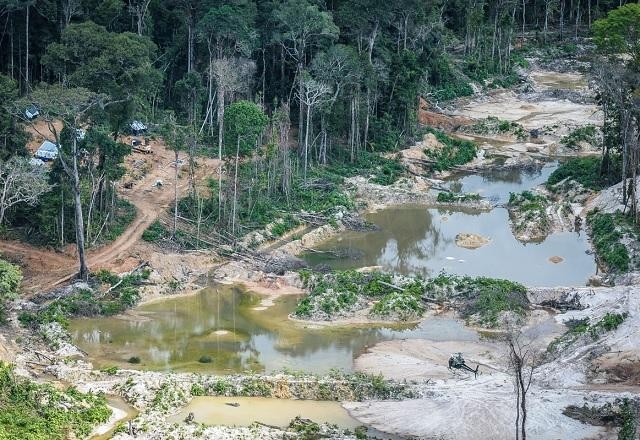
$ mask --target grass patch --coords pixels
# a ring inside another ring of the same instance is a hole
[[[519,123],[501,119],[494,116],[490,116],[478,122],[471,126],[466,128],[466,131],[473,133],[482,135],[505,134],[510,134],[515,136],[518,140],[522,141],[527,140],[529,136],[527,131]]]
[[[514,221],[514,227],[516,231],[521,231],[526,228],[532,226],[540,230],[546,231],[550,226],[550,222],[546,210],[549,204],[549,200],[544,195],[536,194],[530,191],[524,191],[520,193],[510,193],[508,204],[510,210]]]
[[[371,316],[401,320],[410,320],[421,316],[425,309],[425,297],[432,301],[459,301],[464,318],[476,318],[479,324],[492,327],[498,325],[500,315],[504,312],[512,312],[522,315],[526,312],[528,305],[525,287],[512,281],[480,277],[475,278],[450,275],[443,273],[433,278],[407,277],[377,272],[338,271],[326,274],[304,270],[300,272],[304,285],[311,292],[299,301],[294,315],[300,318],[315,319],[331,319],[337,316],[344,316],[367,307],[370,301],[376,301],[371,310]]]
[[[285,217],[278,221],[276,221],[270,229],[271,234],[275,237],[280,237],[300,225],[300,221],[299,221],[290,215],[286,215]]]
[[[88,437],[94,426],[107,421],[111,414],[104,396],[98,395],[81,393],[74,388],[61,391],[50,385],[40,385],[25,379],[20,378],[15,375],[11,366],[0,361],[0,438],[5,439],[36,440],[51,440]]]
[[[156,220],[143,232],[142,237],[143,240],[149,242],[156,243],[165,238],[168,238],[170,235],[169,231],[157,220]]]
[[[422,284],[418,280],[416,282],[403,286],[404,291],[392,290],[383,296],[379,301],[375,303],[371,311],[371,315],[383,317],[396,317],[404,321],[410,320],[422,316],[425,310],[425,306],[422,300],[423,288]]]
[[[100,239],[95,242],[98,243],[105,243],[113,241],[123,234],[127,228],[135,218],[137,213],[136,207],[127,200],[119,198],[117,201],[116,209],[111,221],[107,225]]]
[[[524,191],[520,193],[515,193],[511,192],[508,203],[511,207],[518,208],[523,211],[528,211],[532,210],[537,211],[545,208],[548,204],[548,200],[545,196],[534,193],[530,191]]]
[[[67,296],[52,301],[37,311],[30,311],[21,313],[18,318],[21,323],[26,326],[37,327],[41,325],[56,322],[67,328],[69,318],[84,316],[113,315],[120,313],[134,306],[139,300],[138,286],[149,277],[149,271],[143,271],[139,273],[125,276],[121,278],[106,271],[101,271],[94,275],[94,280],[114,286],[119,282],[117,286],[107,293],[108,289],[97,290],[80,289]]]
[[[552,191],[563,190],[554,186],[566,179],[572,180],[591,190],[601,190],[619,181],[619,174],[617,172],[610,176],[603,175],[601,172],[601,159],[597,157],[586,157],[582,158],[574,158],[562,163],[549,177],[546,184],[547,188]]]
[[[466,140],[456,139],[448,136],[441,131],[431,128],[426,128],[425,133],[432,133],[443,146],[443,148],[436,150],[425,150],[426,155],[435,162],[432,166],[433,170],[438,171],[444,171],[456,166],[462,165],[471,161],[476,157],[477,150],[474,143]]]
[[[356,161],[352,163],[347,161],[332,164],[324,168],[319,168],[319,172],[331,174],[345,178],[359,175],[366,176],[372,176],[371,182],[382,185],[390,185],[396,182],[405,172],[404,167],[397,158],[388,158],[376,153],[362,151],[357,154]]]
[[[584,335],[588,335],[594,340],[598,339],[602,334],[616,330],[624,321],[629,316],[625,313],[620,314],[607,312],[603,318],[593,324],[590,324],[588,318],[577,320],[571,320],[564,323],[568,328],[567,332],[553,340],[547,348],[547,352],[552,353],[557,352],[563,348],[568,346]]]
[[[601,261],[605,263],[609,270],[615,272],[625,272],[630,270],[631,262],[631,258],[628,248],[621,242],[625,238],[629,240],[637,242],[640,232],[631,217],[618,213],[612,214],[602,213],[596,210],[591,212],[587,215],[587,223],[591,231],[592,241],[597,254]]]

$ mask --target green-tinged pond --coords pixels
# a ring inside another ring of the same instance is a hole
[[[193,296],[178,297],[143,305],[123,315],[115,317],[73,320],[70,329],[74,342],[89,354],[96,367],[115,366],[160,370],[195,371],[227,374],[252,370],[256,371],[303,370],[308,372],[323,373],[333,368],[351,370],[353,359],[366,348],[382,340],[419,337],[434,340],[478,340],[478,334],[464,327],[463,322],[447,317],[433,317],[418,325],[325,327],[288,320],[288,314],[294,310],[298,296],[281,297],[265,310],[261,310],[261,297],[234,286],[219,286],[205,289]],[[140,364],[127,363],[132,356],[140,358]]]

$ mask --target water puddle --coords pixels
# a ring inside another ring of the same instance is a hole
[[[351,416],[347,410],[343,408],[339,402],[327,401],[281,399],[258,397],[218,397],[207,396],[203,397],[195,397],[187,406],[168,418],[169,423],[181,423],[192,413],[194,422],[212,426],[221,425],[243,427],[251,426],[254,422],[273,427],[286,428],[295,417],[300,417],[320,424],[325,423],[336,425],[338,428],[351,431],[363,424]],[[402,440],[399,436],[387,434],[371,428],[367,428],[367,435],[373,438],[396,440]]]
[[[111,439],[118,427],[133,419],[138,415],[138,411],[133,407],[124,401],[121,397],[113,395],[107,395],[106,398],[108,404],[112,409],[113,412],[118,416],[118,420],[112,425],[101,425],[90,439],[93,440],[104,440]]]
[[[594,257],[586,252],[591,248],[585,233],[567,232],[552,234],[540,243],[522,243],[515,239],[510,227],[508,211],[501,207],[488,212],[459,209],[433,209],[423,206],[398,206],[365,215],[366,219],[378,226],[379,230],[362,232],[347,231],[314,247],[316,251],[303,256],[311,266],[327,265],[335,269],[348,269],[379,265],[384,270],[410,275],[434,276],[441,271],[463,275],[505,278],[532,286],[583,286],[596,269]],[[449,182],[449,187],[456,192],[476,192],[495,203],[503,204],[508,201],[509,193],[527,190],[544,183],[557,166],[555,162],[535,170],[507,170],[457,177]],[[462,233],[476,234],[489,239],[489,243],[476,249],[466,249],[456,245],[456,236]],[[562,261],[556,264],[549,258],[560,256]],[[349,255],[344,258],[336,258],[335,255]]]
[[[465,327],[462,321],[446,317],[433,317],[417,325],[361,326],[328,327],[291,321],[288,316],[295,308],[298,296],[285,296],[277,299],[265,310],[253,310],[262,297],[234,286],[220,286],[205,289],[193,296],[174,298],[141,306],[122,316],[74,320],[69,324],[74,343],[87,352],[96,367],[116,365],[121,367],[160,370],[193,371],[224,374],[242,372],[248,370],[273,372],[284,369],[301,370],[313,373],[327,373],[332,367],[351,371],[354,358],[367,348],[383,340],[406,338],[422,338],[432,340],[480,340],[477,333]],[[126,361],[134,356],[140,357],[140,364],[131,364]]]
[[[249,426],[255,422],[283,428],[288,426],[292,419],[298,416],[311,420],[317,423],[330,423],[344,429],[354,429],[362,424],[350,416],[348,412],[338,402],[328,401],[298,400],[256,397],[195,397],[190,403],[176,414],[169,417],[168,422],[182,422],[189,414],[193,412],[195,422],[208,425]]]
[[[588,84],[585,76],[577,73],[564,73],[545,71],[532,72],[531,77],[535,84],[543,89],[553,89],[576,90],[580,90],[586,88]]]

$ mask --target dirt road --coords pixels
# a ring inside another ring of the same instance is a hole
[[[166,148],[161,142],[151,141],[151,147],[155,153],[147,155],[135,152],[125,159],[128,172],[122,180],[133,183],[128,189],[121,186],[119,192],[121,196],[136,206],[137,215],[122,235],[112,242],[105,245],[88,251],[87,260],[90,270],[105,269],[116,271],[127,271],[146,257],[135,249],[137,243],[148,226],[168,210],[174,199],[174,153]],[[74,246],[69,246],[63,251],[37,247],[17,241],[9,241],[1,240],[0,245],[0,253],[4,256],[22,267],[24,277],[23,286],[27,294],[61,284],[72,278],[78,270],[77,254]],[[219,165],[219,160],[199,157],[196,172],[197,181],[212,175]],[[184,192],[189,184],[186,165],[179,172],[178,188],[179,194]]]

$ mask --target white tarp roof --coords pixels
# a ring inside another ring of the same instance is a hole
[[[131,122],[130,126],[132,130],[139,131],[147,130],[147,126],[141,122],[139,121],[134,121],[132,122]]]
[[[55,159],[58,154],[58,147],[53,143],[49,141],[44,141],[40,147],[35,153],[35,157],[40,158],[51,159]]]

